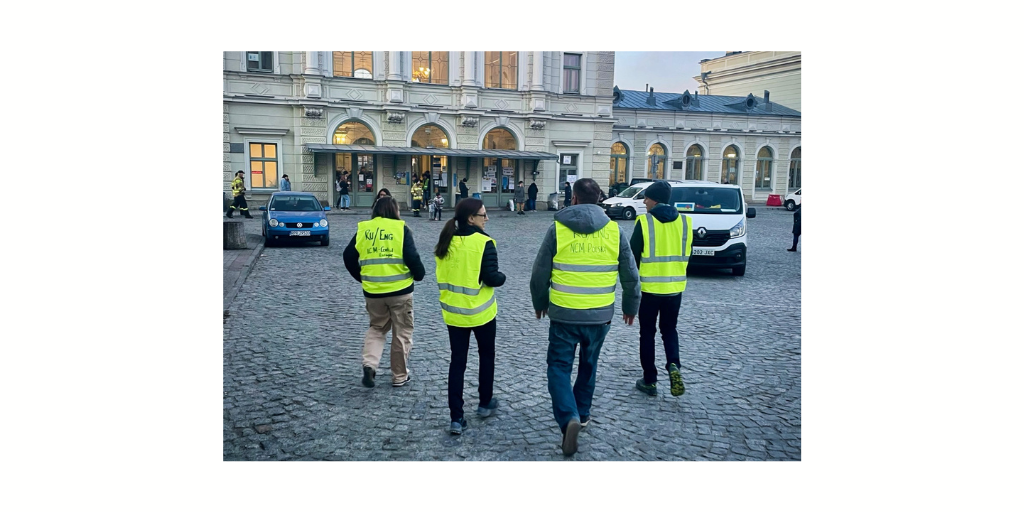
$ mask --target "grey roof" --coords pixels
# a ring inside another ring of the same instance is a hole
[[[772,100],[772,111],[766,110],[763,98],[755,96],[758,104],[748,111],[744,104],[747,96],[727,96],[705,95],[691,96],[699,101],[700,105],[696,106],[691,103],[688,109],[680,108],[681,93],[654,93],[656,105],[652,106],[647,103],[649,93],[644,91],[620,90],[621,96],[619,101],[613,103],[613,108],[619,108],[645,110],[662,110],[680,112],[716,113],[750,115],[781,116],[790,116],[801,117],[800,112],[784,106]]]
[[[485,157],[542,160],[557,160],[557,155],[545,152],[489,149],[461,149],[379,146],[322,144],[306,143],[306,147],[310,152],[335,153],[353,153],[407,155],[426,155],[460,157]]]

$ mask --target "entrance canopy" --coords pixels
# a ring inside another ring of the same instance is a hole
[[[439,148],[399,147],[381,146],[347,145],[306,143],[305,145],[308,150],[315,153],[351,153],[401,155],[425,155],[459,157],[486,157],[516,159],[549,160],[557,160],[557,155],[545,152],[489,149],[461,149]]]

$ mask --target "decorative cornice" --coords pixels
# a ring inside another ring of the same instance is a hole
[[[281,129],[261,128],[234,127],[237,133],[245,135],[273,135],[282,136],[287,134],[290,130],[286,128]]]

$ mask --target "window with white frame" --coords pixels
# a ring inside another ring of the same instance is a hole
[[[372,79],[373,67],[373,51],[332,51],[333,59],[333,75],[339,77],[348,77],[368,79]]]
[[[565,53],[563,60],[563,93],[580,94],[580,78],[582,58],[582,54]]]
[[[246,51],[246,71],[265,72],[273,72],[273,51]]]
[[[253,189],[276,189],[279,187],[278,182],[278,167],[279,169],[277,144],[273,143],[253,142],[249,142],[249,164],[250,184]]]
[[[723,151],[722,168],[722,183],[731,184],[738,184],[739,160],[739,151],[735,145],[730,145]]]
[[[763,191],[771,191],[771,175],[773,160],[773,154],[771,148],[766,146],[760,149],[757,156],[757,164],[755,176],[755,189]]]

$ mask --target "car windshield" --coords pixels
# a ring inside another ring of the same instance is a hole
[[[317,200],[312,197],[290,196],[284,197],[275,197],[271,203],[270,210],[275,211],[319,211],[323,209]]]
[[[631,186],[620,193],[615,197],[628,198],[632,198],[638,192],[642,190],[641,187]]]
[[[671,196],[672,202],[678,211],[685,212],[707,214],[729,214],[742,213],[743,204],[739,189],[733,188],[703,187],[673,187]]]

